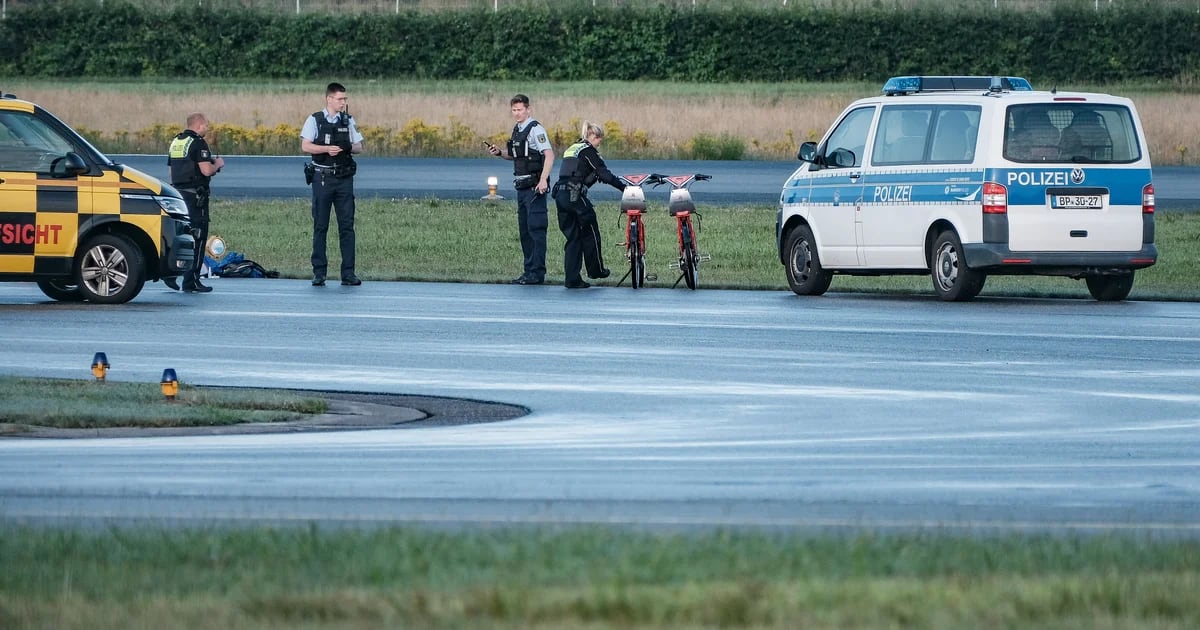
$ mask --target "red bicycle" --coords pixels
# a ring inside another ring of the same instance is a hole
[[[631,286],[635,289],[642,288],[647,278],[645,267],[645,229],[642,217],[646,207],[644,193],[641,187],[642,183],[652,176],[647,174],[618,176],[625,185],[620,204],[620,213],[625,217],[624,226],[625,242],[617,244],[624,247],[626,256],[629,262],[629,269],[617,284],[620,285],[627,276],[631,279]]]
[[[701,262],[711,260],[711,256],[699,252],[698,237],[702,215],[696,211],[689,188],[692,183],[711,179],[710,175],[700,174],[669,176],[652,173],[647,179],[656,186],[667,183],[672,186],[668,208],[671,215],[676,219],[679,260],[670,264],[671,269],[678,269],[681,274],[672,287],[677,286],[680,280],[685,281],[689,289],[695,290],[698,286],[698,268]],[[694,226],[692,219],[693,215],[696,219]]]

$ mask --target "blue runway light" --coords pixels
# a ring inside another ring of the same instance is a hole
[[[95,352],[91,368],[92,372],[97,381],[104,381],[106,378],[106,374],[110,366],[107,358],[105,352]]]
[[[163,395],[169,400],[175,399],[179,389],[179,382],[175,370],[171,368],[167,368],[163,372],[160,384]]]

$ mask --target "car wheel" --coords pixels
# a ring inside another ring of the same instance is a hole
[[[91,239],[80,253],[77,265],[77,284],[84,299],[98,303],[124,303],[134,298],[141,290],[145,281],[144,267],[141,252],[128,238],[114,234],[102,234]]]
[[[969,301],[979,294],[986,282],[986,274],[971,269],[967,266],[961,241],[954,231],[948,230],[941,233],[936,239],[931,262],[931,274],[935,290],[939,298],[945,301]]]
[[[1088,289],[1093,298],[1099,301],[1120,301],[1125,299],[1130,293],[1134,283],[1134,273],[1131,269],[1127,274],[1113,275],[1090,275],[1086,277],[1086,281]]]
[[[37,284],[40,290],[48,297],[58,301],[72,302],[83,301],[83,296],[78,286],[67,281],[59,279],[51,280],[38,280]]]
[[[798,295],[823,295],[828,289],[832,280],[832,272],[827,271],[822,267],[813,235],[810,226],[800,225],[790,230],[785,242],[785,265],[788,284],[792,291]]]

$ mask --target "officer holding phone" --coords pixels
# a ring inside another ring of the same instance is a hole
[[[522,285],[539,285],[544,283],[546,270],[545,263],[548,220],[547,196],[550,186],[548,180],[552,171],[555,155],[544,127],[530,116],[529,97],[518,93],[510,101],[510,109],[515,122],[511,137],[504,150],[490,143],[485,143],[490,154],[514,162],[514,187],[517,191],[519,235],[524,258],[524,272],[511,283]]]
[[[362,284],[355,271],[355,202],[353,180],[357,167],[351,154],[363,152],[363,136],[357,128],[354,118],[349,115],[346,89],[342,84],[334,82],[327,85],[325,109],[314,113],[306,119],[301,132],[301,150],[312,156],[305,178],[311,177],[313,233],[312,254],[313,286],[324,286],[327,272],[326,244],[331,207],[336,215],[341,259],[340,273],[342,286],[358,286]]]

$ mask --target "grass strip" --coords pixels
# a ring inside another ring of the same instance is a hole
[[[356,200],[357,271],[365,280],[503,283],[520,274],[522,257],[518,239],[515,203],[425,199],[363,198]],[[774,206],[701,206],[700,250],[713,258],[700,267],[701,288],[787,290],[785,274],[776,252]],[[212,233],[221,235],[231,249],[289,278],[310,278],[311,231],[310,202],[306,199],[286,200],[216,200],[212,207]],[[1200,300],[1200,224],[1200,213],[1159,213],[1155,232],[1161,260],[1155,266],[1138,272],[1131,299]],[[658,276],[647,287],[672,287],[679,275],[667,266],[677,258],[674,220],[663,211],[647,213],[647,271]],[[982,295],[1090,298],[1084,282],[1063,278],[1020,276],[991,276]],[[836,277],[830,291],[933,295],[931,280],[928,276]],[[614,276],[593,283],[613,287],[628,268],[619,243],[624,240],[616,202],[597,203],[604,257]],[[548,282],[563,282],[562,237],[552,203],[547,256]],[[328,249],[330,270],[339,267],[336,229],[330,229]]]
[[[1200,624],[1200,543],[1192,540],[1156,540],[1123,535],[957,537],[932,534],[828,536],[760,532],[648,533],[615,528],[529,529],[477,529],[454,532],[399,528],[325,531],[318,528],[88,531],[8,527],[0,531],[0,626],[105,629],[151,627],[326,628],[411,627],[448,628],[705,628],[728,627],[785,628],[1193,628]]]
[[[182,383],[174,400],[167,400],[157,383],[137,383],[0,376],[0,433],[19,433],[25,425],[62,428],[151,427],[217,426],[253,422],[280,422],[298,420],[312,414],[325,413],[328,403],[322,398],[282,390],[197,388]]]

